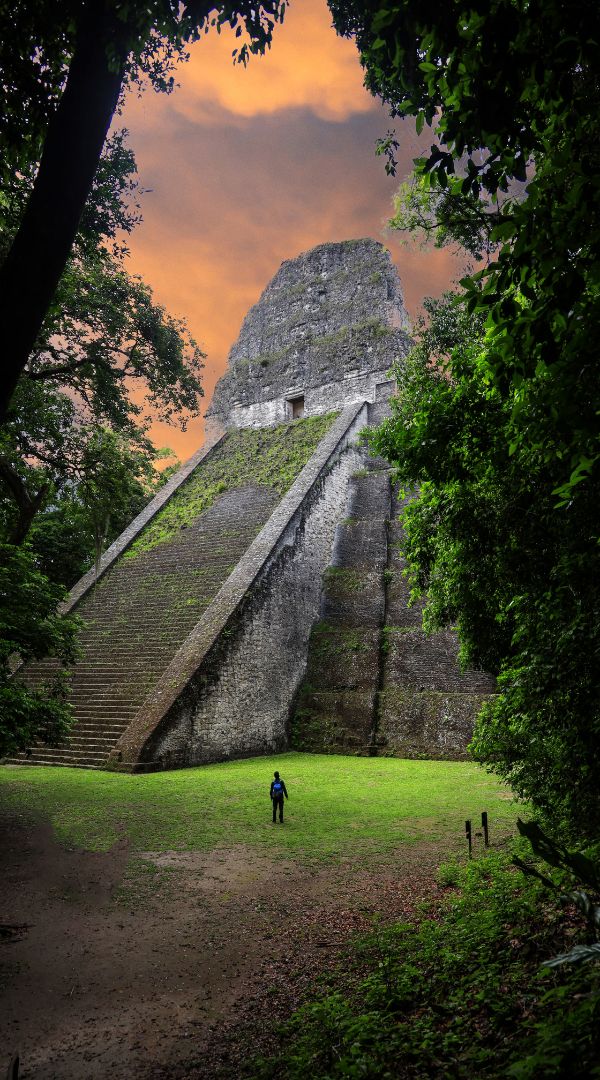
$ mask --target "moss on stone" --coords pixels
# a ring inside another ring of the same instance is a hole
[[[313,627],[310,640],[310,655],[318,659],[339,657],[353,653],[365,652],[371,648],[371,643],[369,639],[365,639],[365,634],[363,628],[349,628],[331,624],[325,621],[319,621]],[[306,690],[308,684],[304,683],[302,690]]]
[[[173,539],[180,529],[192,526],[201,514],[210,507],[219,495],[250,484],[269,487],[282,497],[310,458],[338,414],[330,414],[306,418],[267,429],[238,429],[229,433],[222,444],[205,459],[148,524],[123,556],[129,560]]]
[[[364,586],[364,574],[359,570],[344,567],[330,566],[324,572],[323,579],[327,594],[331,596],[340,597],[359,592]]]
[[[386,324],[380,319],[372,317],[356,323],[340,326],[335,332],[320,335],[307,332],[303,338],[273,352],[266,352],[254,357],[242,357],[235,360],[229,373],[231,379],[238,381],[240,377],[252,377],[252,370],[258,368],[277,367],[278,372],[293,370],[297,355],[308,350],[325,353],[325,359],[331,361],[331,347],[353,342],[362,345],[371,341],[384,338],[395,332],[394,328]],[[327,305],[320,305],[320,316],[326,312]],[[316,366],[323,370],[323,364]],[[338,308],[335,313],[339,316]],[[283,329],[282,336],[286,336]]]

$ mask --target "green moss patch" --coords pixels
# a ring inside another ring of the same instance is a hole
[[[287,491],[311,456],[338,414],[311,417],[265,429],[239,429],[228,434],[223,442],[198,467],[156,515],[130,547],[123,557],[130,559],[171,540],[180,530],[193,524],[202,512],[209,508],[220,494],[250,484],[263,485],[275,490],[281,497]]]
[[[344,596],[358,592],[365,587],[366,582],[365,581],[366,574],[358,570],[344,567],[330,566],[325,570],[323,577],[324,585],[329,596]]]

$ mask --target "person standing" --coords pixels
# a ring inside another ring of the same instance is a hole
[[[273,823],[276,823],[276,819],[277,809],[279,809],[279,821],[283,824],[284,816],[283,818],[284,796],[287,800],[288,795],[284,781],[280,777],[279,772],[275,771],[274,778],[271,783],[270,790],[270,797],[272,801],[273,817]]]

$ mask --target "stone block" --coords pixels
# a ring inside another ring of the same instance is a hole
[[[332,560],[332,565],[350,568],[360,568],[383,572],[387,563],[387,539],[385,522],[378,520],[349,520],[338,525],[335,536]]]
[[[354,520],[365,519],[371,521],[378,519],[385,522],[389,519],[391,511],[391,488],[389,474],[385,472],[369,472],[365,470],[354,475],[350,480],[349,488],[348,517]]]
[[[495,684],[492,677],[483,672],[475,671],[460,672],[458,661],[458,645],[456,637],[450,630],[429,636],[419,629],[401,629],[386,627],[384,634],[384,689],[395,687],[419,691],[434,690],[467,694],[484,694],[494,692]]]
[[[307,692],[301,695],[291,721],[291,746],[298,750],[325,753],[363,753],[367,751],[374,720],[375,691],[343,691]]]
[[[376,400],[369,408],[369,426],[374,427],[378,426],[386,419],[390,418],[392,414],[388,399]],[[379,387],[376,387],[376,396],[379,389]]]
[[[388,526],[388,567],[394,570],[401,571],[405,569],[407,564],[403,554],[404,532],[402,525],[396,520],[391,520]]]
[[[323,576],[323,587],[321,601],[321,617],[330,622],[337,622],[344,626],[367,627],[372,628],[381,626],[384,620],[385,602],[382,573],[369,570],[330,566]]]
[[[410,589],[408,581],[400,570],[392,570],[388,575],[386,587],[386,623],[392,627],[403,628],[422,628],[422,614],[424,606],[423,601],[418,601],[409,606],[409,599]]]
[[[379,630],[362,627],[350,628],[334,627],[327,623],[319,622],[313,628],[310,635],[305,685],[315,690],[372,690],[377,687],[379,674]]]
[[[468,758],[467,748],[472,736],[474,722],[485,699],[485,695],[433,692],[416,693],[389,687],[378,695],[378,721],[376,741],[379,753],[405,757],[456,760]]]

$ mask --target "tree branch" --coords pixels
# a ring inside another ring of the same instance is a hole
[[[33,381],[54,378],[73,373],[74,371],[88,363],[91,363],[87,357],[64,364],[52,367],[46,367],[36,371],[27,370],[25,373],[28,378]]]
[[[0,478],[4,481],[14,500],[18,511],[17,521],[9,536],[9,543],[19,546],[27,536],[35,515],[41,507],[50,487],[49,481],[43,484],[35,495],[30,494],[20,474],[4,456],[0,455]]]

